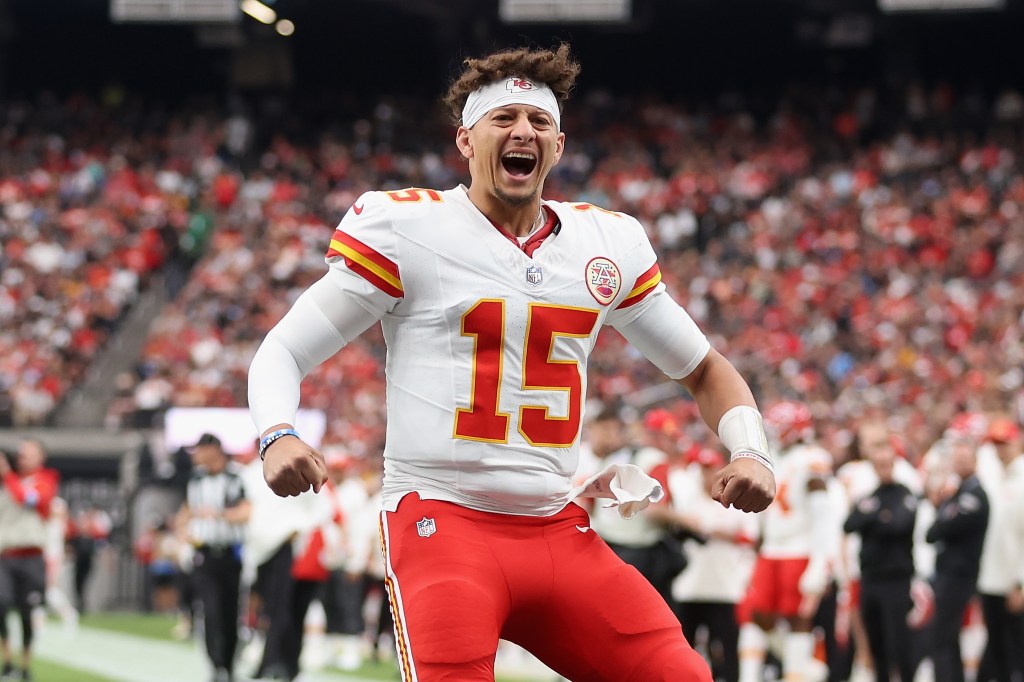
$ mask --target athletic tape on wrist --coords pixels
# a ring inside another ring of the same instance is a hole
[[[738,405],[727,411],[721,418],[718,428],[718,434],[723,444],[731,454],[731,460],[740,457],[748,457],[756,459],[774,472],[773,464],[761,415],[755,408],[745,405]]]

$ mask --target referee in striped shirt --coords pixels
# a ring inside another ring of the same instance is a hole
[[[193,474],[187,485],[187,497],[180,513],[180,520],[187,525],[189,536],[196,547],[193,577],[195,592],[203,606],[207,652],[214,670],[213,682],[233,682],[233,665],[238,639],[239,594],[241,569],[241,546],[245,524],[248,520],[251,508],[245,494],[239,467],[228,459],[219,439],[211,433],[202,435],[195,446],[190,451],[194,465]]]

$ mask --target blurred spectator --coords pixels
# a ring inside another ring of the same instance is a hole
[[[596,501],[590,511],[591,526],[605,541],[617,556],[634,567],[657,589],[667,604],[671,604],[671,582],[686,564],[679,542],[663,543],[667,530],[655,515],[644,512],[626,521],[615,508]],[[590,450],[597,458],[597,470],[616,464],[634,464],[647,473],[666,461],[667,454],[654,446],[637,448],[631,443],[623,420],[614,408],[607,408],[590,422],[584,434]]]
[[[47,585],[44,553],[48,538],[46,523],[50,516],[52,502],[57,492],[59,476],[55,470],[45,467],[46,452],[42,444],[35,440],[23,440],[20,445],[13,466],[5,453],[0,452],[0,592],[0,654],[2,658],[4,676],[13,676],[15,672],[7,628],[7,610],[13,606],[20,616],[22,646],[19,676],[24,680],[31,679],[31,652],[34,636],[33,610],[44,606]]]
[[[995,446],[999,467],[993,480],[983,480],[990,507],[990,515],[979,569],[978,586],[987,633],[987,641],[978,674],[979,682],[1007,682],[1024,677],[1024,596],[1024,468],[1019,425],[1011,419],[1003,417],[991,420],[986,439]]]
[[[61,586],[61,579],[65,566],[67,539],[70,522],[68,506],[62,497],[53,497],[50,516],[46,523],[47,541],[44,550],[44,558],[46,566],[46,578],[47,586],[45,598],[47,608],[60,617],[66,627],[73,630],[77,626],[79,614]]]
[[[364,460],[359,478],[366,495],[362,503],[349,510],[346,527],[349,539],[349,552],[344,568],[348,581],[361,578],[364,584],[362,599],[358,606],[370,612],[370,622],[363,624],[363,633],[369,640],[369,647],[373,660],[381,660],[382,655],[390,658],[394,651],[393,640],[393,617],[385,585],[386,573],[379,529],[383,468],[381,460]],[[340,668],[349,669],[360,660],[350,653],[350,647],[343,647],[338,663]]]
[[[68,543],[74,555],[74,579],[76,604],[79,613],[85,613],[87,609],[86,597],[87,585],[92,572],[97,553],[108,540],[112,525],[110,518],[105,512],[92,507],[88,507],[77,512],[70,521],[68,532]]]
[[[292,542],[292,563],[290,569],[290,580],[283,585],[281,590],[268,594],[266,601],[270,618],[262,667],[262,678],[274,680],[295,680],[300,674],[300,658],[303,650],[306,616],[311,602],[320,594],[332,571],[340,566],[343,560],[342,515],[331,482],[327,481],[320,493],[301,497],[294,507],[315,524],[306,531],[296,535]]]
[[[365,570],[369,557],[360,555],[368,549],[362,546],[361,537],[364,531],[359,525],[367,512],[370,497],[378,491],[371,489],[371,482],[361,475],[364,466],[361,461],[335,447],[324,455],[336,503],[342,511],[345,546],[343,564],[333,569],[326,585],[323,598],[326,617],[326,634],[336,665],[343,670],[355,670],[361,665],[363,658],[363,637],[366,627],[363,611],[369,580]],[[374,534],[378,524],[374,521]],[[360,556],[353,556],[353,552],[359,552]]]
[[[714,679],[726,682],[738,682],[739,670],[737,607],[743,598],[756,560],[755,543],[759,536],[758,518],[733,508],[724,508],[711,497],[714,473],[724,465],[724,457],[718,450],[696,445],[686,455],[687,466],[670,471],[668,482],[674,507],[682,526],[690,531],[694,539],[686,541],[687,567],[673,583],[672,594],[679,607],[679,615],[687,640],[706,655],[711,665]],[[706,638],[704,647],[700,645],[702,633]]]
[[[244,578],[251,586],[254,627],[252,643],[241,658],[255,668],[254,677],[289,681],[298,674],[303,637],[303,618],[311,600],[329,574],[328,566],[320,563],[325,560],[333,567],[339,553],[340,531],[336,532],[331,528],[335,511],[329,492],[286,499],[274,495],[263,479],[262,462],[257,456],[241,470],[246,494],[252,506],[245,532]]]
[[[138,561],[146,568],[152,609],[160,613],[177,613],[179,605],[179,587],[181,582],[178,559],[180,554],[178,539],[175,534],[172,523],[166,519],[157,519],[149,523],[137,539],[135,545],[135,554]]]

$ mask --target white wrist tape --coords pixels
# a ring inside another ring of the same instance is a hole
[[[740,405],[732,408],[723,415],[718,426],[718,434],[724,446],[729,450],[732,460],[743,457],[755,459],[774,472],[773,465],[762,418],[760,414],[755,408],[745,405]]]

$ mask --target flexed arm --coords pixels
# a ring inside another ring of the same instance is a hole
[[[301,295],[292,308],[270,332],[256,353],[249,370],[249,407],[261,438],[261,455],[264,459],[264,476],[271,489],[280,496],[295,496],[311,488],[318,492],[326,477],[326,467],[322,455],[303,441],[294,428],[295,417],[299,406],[300,384],[305,375],[334,354],[379,319],[337,286],[337,272],[332,270]]]
[[[770,454],[760,415],[749,387],[731,363],[713,348],[708,353],[694,371],[678,381],[694,396],[703,419],[708,426],[717,433],[732,456],[732,460],[716,474],[712,497],[727,507],[731,505],[748,512],[763,511],[772,501],[777,492]]]
[[[762,511],[772,502],[776,491],[773,467],[762,421],[752,394],[746,382],[732,364],[712,347],[687,312],[664,292],[652,296],[637,317],[617,327],[623,336],[659,368],[689,391],[696,401],[703,420],[719,436],[733,459],[718,472],[713,493],[713,498],[727,507],[731,505],[748,512]]]

